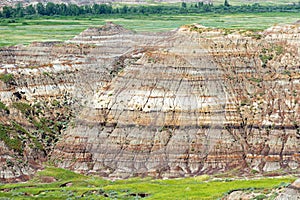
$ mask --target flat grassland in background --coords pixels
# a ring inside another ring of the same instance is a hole
[[[48,167],[43,171],[38,172],[32,180],[26,183],[10,184],[0,184],[0,198],[25,199],[138,199],[145,196],[149,199],[217,199],[223,196],[230,191],[241,189],[250,192],[258,192],[263,193],[259,197],[272,194],[275,198],[276,194],[270,190],[273,188],[283,188],[296,179],[292,177],[270,178],[262,178],[254,180],[215,179],[207,175],[190,178],[183,178],[165,180],[161,180],[149,178],[133,178],[125,180],[110,181],[95,177],[82,175],[66,170],[52,167]],[[47,179],[57,180],[51,183],[42,183]]]
[[[0,19],[0,46],[9,46],[19,44],[28,44],[34,41],[62,41],[70,39],[87,28],[93,26],[100,26],[109,21],[122,25],[126,28],[139,32],[142,31],[166,31],[174,29],[186,24],[198,23],[208,27],[227,28],[234,29],[262,30],[279,23],[292,23],[299,20],[299,13],[243,13],[239,14],[198,14],[176,15],[139,15],[125,16],[81,17],[44,17],[29,19]]]

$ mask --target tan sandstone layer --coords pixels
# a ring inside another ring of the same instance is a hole
[[[62,116],[69,112],[68,126],[62,128],[43,154],[36,152],[29,155],[43,155],[46,161],[50,158],[57,166],[81,172],[97,174],[103,176],[124,178],[134,176],[177,177],[190,176],[207,173],[225,172],[234,169],[239,169],[240,174],[259,173],[297,173],[299,169],[299,78],[300,28],[297,24],[276,26],[259,33],[244,31],[206,28],[199,25],[184,26],[175,31],[164,33],[135,33],[115,24],[110,23],[100,28],[90,28],[66,43],[36,43],[26,47],[19,46],[1,49],[1,73],[14,74],[15,82],[1,84],[0,98],[19,118],[8,114],[1,118],[3,124],[9,125],[9,120],[14,120],[23,124],[30,131],[39,129],[31,126],[34,117],[40,119],[39,115],[30,114],[31,118],[17,111],[12,105],[16,102],[26,102],[32,106],[41,101],[44,106],[43,110],[50,107]],[[16,177],[23,173],[11,173],[13,167],[1,168],[0,173],[4,180]],[[4,167],[8,156],[12,153],[3,142],[0,156]],[[53,121],[58,118],[45,111],[45,115]],[[34,165],[30,165],[30,169],[26,169],[26,174],[34,173]],[[20,91],[23,97],[19,99],[10,98]],[[45,147],[47,145],[37,132],[36,136]],[[28,159],[40,163],[37,156]],[[52,102],[58,99],[60,107]]]

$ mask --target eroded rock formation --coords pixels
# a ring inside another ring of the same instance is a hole
[[[298,24],[276,26],[259,33],[245,31],[213,29],[195,25],[185,26],[175,31],[164,33],[136,33],[126,30],[120,26],[110,23],[100,28],[90,28],[71,40],[64,43],[36,43],[26,47],[19,46],[1,49],[1,73],[13,74],[14,80],[2,81],[0,97],[10,112],[4,115],[1,122],[5,127],[12,127],[11,121],[21,123],[29,133],[36,131],[35,137],[42,145],[42,151],[29,154],[42,156],[46,160],[50,159],[58,166],[86,173],[92,173],[104,176],[125,178],[132,176],[179,177],[207,173],[222,172],[233,169],[239,169],[240,174],[249,173],[290,173],[297,172],[299,168],[299,138],[300,134],[299,104],[300,28]],[[15,104],[20,102],[28,104],[35,109],[36,102],[42,104],[41,112],[47,120],[65,122],[66,126],[60,128],[50,142],[46,143],[34,121],[41,121],[41,115],[34,113],[22,113]],[[7,162],[7,155],[12,155],[13,150],[3,143],[0,152],[1,161]],[[0,173],[4,180],[14,176],[2,175],[11,172],[12,168],[0,169]],[[37,157],[32,156],[31,160],[41,163]],[[57,115],[61,116],[63,120],[58,120]]]

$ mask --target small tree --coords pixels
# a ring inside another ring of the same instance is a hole
[[[230,5],[228,1],[229,0],[225,0],[224,5],[224,6],[229,7]]]
[[[2,13],[3,17],[8,18],[12,17],[14,13],[14,11],[12,7],[8,6],[4,6],[3,9]]]
[[[37,13],[40,15],[44,15],[45,13],[45,8],[43,4],[42,3],[38,3],[36,6]]]
[[[37,14],[36,13],[36,11],[34,7],[32,6],[34,5],[30,5],[26,7],[25,10],[26,14],[31,15]]]

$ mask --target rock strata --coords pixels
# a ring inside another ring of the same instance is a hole
[[[259,33],[247,31],[212,29],[197,25],[184,26],[177,30],[165,33],[135,33],[115,24],[109,23],[100,28],[90,28],[66,43],[35,43],[27,47],[19,46],[1,49],[1,69],[3,74],[14,74],[13,82],[0,82],[0,93],[1,101],[11,108],[15,102],[25,102],[31,105],[41,102],[44,110],[50,106],[63,116],[68,116],[65,121],[68,125],[56,133],[55,141],[44,150],[44,159],[50,158],[57,166],[81,172],[110,177],[125,178],[132,176],[181,177],[210,173],[217,173],[239,168],[240,174],[259,173],[277,174],[286,173],[297,173],[299,169],[299,139],[300,133],[299,104],[300,28],[299,24],[275,26]],[[22,121],[27,131],[32,131],[33,120],[16,111],[19,118],[7,114],[2,120],[4,125],[9,120]],[[0,150],[0,158],[5,161],[6,151],[13,151],[2,144],[7,150]],[[55,121],[50,112],[42,112],[50,119]],[[0,168],[0,172],[7,173],[11,171]],[[53,104],[54,99],[58,101],[60,106]],[[36,137],[43,141],[37,133]]]
[[[220,172],[241,167],[242,173],[253,171],[270,173],[280,170],[286,171],[299,170],[299,156],[297,148],[299,144],[298,124],[299,120],[299,59],[299,25],[293,25],[274,27],[260,33],[243,32],[214,29],[194,25],[183,27],[163,40],[152,42],[158,45],[145,46],[139,54],[129,53],[124,66],[111,82],[98,90],[91,100],[91,107],[87,107],[78,115],[76,126],[67,131],[62,141],[58,143],[53,154],[59,166],[79,171],[99,174],[111,177],[146,176],[167,177],[191,176],[196,174]],[[88,41],[101,46],[109,43],[101,40],[103,33],[96,37],[98,41]],[[86,42],[87,35],[80,40]],[[139,34],[129,36],[139,38]],[[73,157],[79,158],[72,162]],[[77,37],[74,41],[79,42]]]

